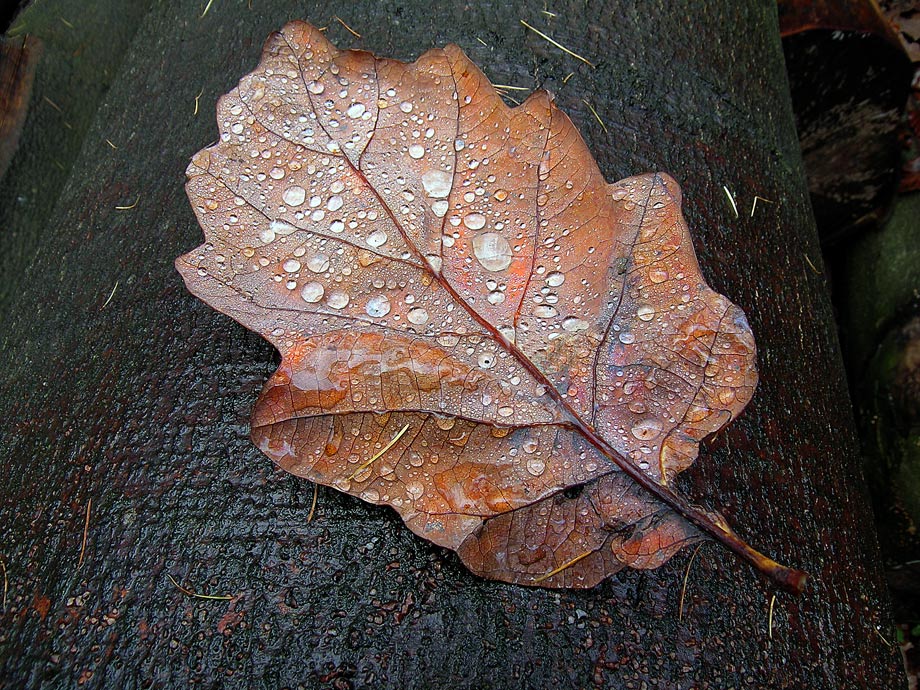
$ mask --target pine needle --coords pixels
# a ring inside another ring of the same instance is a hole
[[[542,38],[558,48],[567,54],[581,61],[594,69],[595,65],[580,55],[572,51],[537,29],[521,19],[520,22],[523,26],[532,31]]]
[[[582,102],[586,105],[604,130],[605,134],[609,134],[608,128],[592,105],[586,100],[582,98]]]
[[[332,17],[337,21],[349,32],[357,38],[361,39],[361,34],[360,34],[345,23],[342,19],[337,16]]]
[[[2,605],[2,609],[0,609],[0,613],[5,613],[6,609],[8,589],[8,580],[7,569],[4,560],[0,557],[0,568],[3,572],[3,584]]]
[[[49,104],[53,108],[58,112],[63,114],[63,111],[61,107],[49,98],[47,96],[43,96],[43,100]]]
[[[78,560],[77,569],[81,567],[84,559],[88,533],[90,518],[90,514],[92,502],[91,497],[87,503],[85,514],[85,520],[82,538],[81,548]]]
[[[194,100],[194,109],[193,116],[197,116],[199,109],[199,100],[203,93],[203,86],[201,90]]]
[[[776,594],[773,594],[770,601],[768,619],[768,633],[769,639],[772,639],[773,623],[773,616],[774,606],[776,598]]]
[[[816,267],[807,254],[803,254],[805,260],[809,266],[816,275],[821,275],[821,271]]]
[[[377,453],[370,459],[357,468],[347,479],[352,480],[356,477],[355,476],[368,467],[392,448],[406,432],[410,426],[407,422],[403,427],[386,446]]]
[[[171,575],[167,574],[167,577],[174,586],[182,593],[192,597],[210,600],[232,600],[234,596],[228,595],[205,595],[196,593],[180,585]]]
[[[107,137],[105,140],[108,145],[114,150],[117,150],[118,147],[110,140]]]
[[[214,0],[208,0],[208,1],[201,15],[200,14],[200,18],[204,18],[207,14],[211,7]]]
[[[132,204],[128,206],[114,206],[115,210],[130,210],[135,208],[139,202],[140,196],[139,196],[136,201]]]
[[[318,489],[318,484],[314,482],[313,484],[314,488],[313,497],[311,507],[307,519],[307,523],[311,522],[314,516],[317,503]]]
[[[100,306],[100,311],[106,307],[111,301],[116,291],[120,281],[116,281],[108,297],[101,307]]]
[[[770,200],[763,197],[757,196],[755,195],[752,205],[751,210],[750,217],[753,217],[757,206],[758,200],[767,203],[772,204],[776,202]]]
[[[733,196],[727,186],[723,185],[723,189],[730,203],[736,219],[740,217],[737,205]]]
[[[690,570],[696,556],[702,545],[702,543],[697,545],[687,565],[684,576],[680,599],[679,610],[679,621],[682,621],[688,577]]]
[[[541,582],[567,569],[593,553],[595,551],[587,551],[549,572],[533,580],[533,583]]]

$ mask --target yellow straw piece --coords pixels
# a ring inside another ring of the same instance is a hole
[[[370,459],[357,468],[348,478],[350,480],[354,479],[358,474],[373,463],[391,449],[407,431],[410,425],[407,423],[386,446],[377,453]]]

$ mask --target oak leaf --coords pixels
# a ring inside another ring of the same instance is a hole
[[[664,173],[640,175],[608,185],[572,123],[545,91],[536,91],[520,107],[508,108],[480,70],[455,46],[431,50],[409,65],[356,50],[339,51],[311,25],[294,21],[268,39],[259,66],[218,102],[219,142],[197,153],[188,169],[187,191],[207,241],[175,262],[192,293],[269,340],[283,355],[280,367],[265,385],[252,414],[252,439],[265,454],[287,471],[396,510],[414,533],[457,552],[469,569],[485,577],[545,587],[590,587],[624,567],[655,569],[685,545],[711,535],[792,590],[802,589],[804,574],[781,567],[739,540],[718,515],[695,507],[671,490],[671,482],[697,457],[699,441],[734,418],[751,398],[757,380],[754,339],[742,311],[704,284],[680,208],[681,191]]]

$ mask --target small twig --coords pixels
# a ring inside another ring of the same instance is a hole
[[[77,569],[79,569],[82,565],[84,558],[87,540],[90,517],[91,506],[92,504],[92,499],[90,498],[87,503],[86,507],[84,528],[83,531],[81,548],[78,560]]]
[[[755,195],[752,205],[751,210],[750,216],[753,217],[757,206],[758,200],[767,203],[771,204],[775,203],[775,202],[760,196]]]
[[[120,281],[116,281],[108,297],[100,308],[100,311],[106,307],[111,301],[116,291]]]
[[[361,39],[361,35],[353,29],[340,18],[336,15],[334,15],[334,19],[340,23],[345,29],[357,38]]]
[[[570,72],[562,81],[562,84],[565,85],[569,80],[573,75],[574,77],[574,72]]]
[[[348,478],[350,480],[354,479],[356,475],[369,466],[392,448],[406,432],[410,426],[407,422],[403,427],[386,446],[377,453],[370,459],[357,468]]]
[[[703,543],[699,543],[688,561],[684,576],[679,605],[679,621],[682,621],[685,597],[689,573],[692,565]]]
[[[208,1],[201,15],[200,14],[200,18],[204,18],[208,12],[214,0],[208,0]]]
[[[488,48],[489,46],[481,39],[477,37],[477,39],[476,40],[482,44],[484,46]]]
[[[811,268],[816,275],[821,275],[821,271],[815,266],[808,255],[809,254],[803,254],[806,262]]]
[[[318,485],[315,481],[313,484],[314,488],[313,497],[311,507],[307,519],[307,523],[311,522],[314,516],[317,503],[318,489]]]
[[[551,18],[554,18],[558,16],[558,15],[550,11],[546,10],[541,10],[541,13]]]
[[[595,65],[580,55],[572,51],[532,26],[525,21],[521,19],[520,22],[523,26],[532,31],[542,38],[566,53],[595,69]]]
[[[106,137],[105,141],[113,150],[117,150],[118,147],[110,140],[107,138]]]
[[[776,594],[772,594],[769,606],[768,621],[768,636],[772,641],[773,620],[773,616],[774,606],[776,598]]]
[[[723,185],[723,189],[730,203],[736,218],[740,218],[737,205],[733,196],[727,186]]]
[[[199,109],[199,100],[203,93],[203,86],[202,88],[198,95],[196,95],[194,102],[194,111],[192,115],[197,116]]]
[[[593,551],[588,551],[576,557],[547,573],[533,580],[533,583],[539,583],[567,569],[593,553],[595,552]]]
[[[608,128],[592,105],[586,100],[582,98],[582,102],[586,105],[604,130],[605,134],[609,134]]]
[[[192,597],[211,600],[233,600],[233,595],[205,595],[196,593],[180,585],[171,575],[167,574],[167,577],[176,588],[182,593]]]
[[[139,202],[140,196],[139,196],[136,201],[132,204],[128,206],[114,206],[115,210],[130,210],[136,207]]]

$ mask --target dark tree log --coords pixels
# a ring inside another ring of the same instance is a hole
[[[427,687],[894,688],[903,681],[891,634],[872,521],[862,487],[850,410],[824,280],[808,263],[821,264],[786,84],[775,6],[770,1],[554,3],[552,19],[541,4],[345,3],[337,11],[363,38],[351,36],[321,2],[294,10],[285,3],[214,3],[203,18],[204,2],[157,4],[139,20],[138,30],[94,116],[59,195],[49,193],[47,215],[18,217],[34,238],[4,243],[3,366],[0,370],[0,531],[8,590],[0,627],[0,678],[12,687],[272,687]],[[714,543],[680,555],[657,571],[622,573],[593,590],[551,592],[482,581],[463,569],[456,557],[415,538],[390,511],[320,488],[315,519],[308,523],[313,487],[274,468],[248,441],[248,414],[259,388],[276,363],[269,345],[191,297],[172,268],[172,259],[202,238],[182,189],[187,158],[215,136],[214,101],[255,65],[263,39],[296,13],[327,29],[332,41],[410,60],[428,47],[456,41],[497,83],[548,87],[579,126],[609,180],[649,170],[666,170],[679,180],[702,267],[711,284],[746,309],[759,340],[762,383],[748,412],[709,444],[679,488],[702,504],[721,508],[740,534],[778,560],[810,570],[814,580],[799,598],[776,590]],[[55,132],[49,123],[27,122],[22,146],[2,187],[3,199],[44,181],[21,176],[53,165],[48,151],[29,169],[30,145]],[[520,25],[523,18],[598,63],[595,70],[575,61]],[[39,106],[47,76],[81,60],[76,55],[40,64],[32,107]],[[200,593],[233,595],[231,600],[193,599],[166,577]],[[100,27],[65,17],[90,39]],[[723,186],[739,205],[736,217]]]
[[[778,0],[780,24],[794,110],[814,212],[822,244],[829,245],[882,222],[890,211],[898,188],[901,164],[898,129],[901,124],[914,70],[901,42],[874,0]]]

